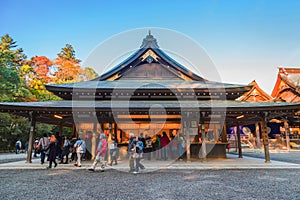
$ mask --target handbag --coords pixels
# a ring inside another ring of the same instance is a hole
[[[139,153],[133,153],[133,156],[131,156],[135,159],[140,158],[140,157]]]
[[[50,148],[48,147],[43,147],[42,152],[46,154],[47,155],[49,155],[50,151]]]

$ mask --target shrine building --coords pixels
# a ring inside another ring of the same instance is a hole
[[[156,39],[149,33],[143,41],[139,49],[122,62],[93,80],[69,84],[46,85],[46,89],[64,100],[59,101],[39,102],[0,102],[0,111],[29,118],[31,123],[29,142],[29,151],[27,161],[31,162],[32,141],[33,141],[36,122],[51,124],[61,127],[73,127],[73,135],[91,139],[91,154],[95,157],[96,140],[102,132],[115,139],[119,145],[127,145],[129,133],[148,135],[152,137],[163,132],[177,136],[181,133],[185,138],[187,143],[186,152],[186,159],[196,158],[203,159],[210,157],[215,158],[226,157],[227,134],[225,128],[259,123],[265,154],[266,162],[270,162],[267,129],[266,125],[271,119],[278,118],[290,119],[300,110],[300,103],[277,102],[271,101],[246,101],[257,97],[249,95],[258,92],[253,90],[253,84],[245,85],[224,83],[207,80],[191,71],[188,66],[183,66],[161,50]],[[238,131],[238,156],[242,158],[242,150]],[[199,142],[193,143],[194,136],[199,136]],[[271,98],[267,94],[263,94],[263,98]]]

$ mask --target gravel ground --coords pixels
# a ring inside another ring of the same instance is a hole
[[[0,196],[4,199],[300,199],[300,190],[299,186],[300,178],[300,170],[167,170],[135,175],[114,170],[108,170],[104,172],[90,172],[84,169],[68,170],[50,169],[52,170],[0,170]]]

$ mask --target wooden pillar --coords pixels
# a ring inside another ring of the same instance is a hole
[[[72,138],[76,137],[76,127],[74,122],[72,125]]]
[[[261,148],[260,133],[259,123],[257,123],[259,122],[255,123],[255,127],[256,139],[256,146],[257,148]]]
[[[238,157],[241,158],[242,158],[242,154],[241,141],[240,132],[240,128],[238,124],[236,127],[237,136],[238,146]]]
[[[123,131],[124,130],[120,129],[120,143],[124,142],[123,141],[123,138],[122,140],[123,136]]]
[[[203,161],[206,161],[207,152],[206,151],[206,144],[205,129],[205,125],[203,120],[201,124],[202,140],[201,150],[202,154],[201,157]]]
[[[267,125],[267,113],[265,113],[265,116],[262,121],[262,131],[263,135],[262,133],[263,142],[265,157],[265,163],[270,163],[270,159],[269,146],[268,140]]]
[[[114,122],[114,141],[117,142],[118,141],[117,137],[117,133],[118,129],[117,124],[118,123]]]
[[[205,124],[204,120],[205,116],[205,112],[201,112],[200,115],[201,113],[200,117],[201,125],[201,134],[202,132],[201,137],[202,142],[201,147],[201,155],[198,156],[203,160],[201,161],[206,161],[207,154],[206,145],[205,129]]]
[[[290,133],[290,130],[289,125],[287,120],[285,118],[284,123],[284,125],[286,137],[286,143],[287,147],[286,145],[287,151],[290,151],[290,135],[289,137]]]
[[[32,163],[32,158],[33,144],[33,140],[35,131],[36,119],[35,112],[34,114],[31,110],[30,115],[30,128],[29,135],[28,148],[28,152],[27,156],[26,163]]]
[[[62,137],[63,128],[62,123],[62,121],[59,125],[59,136]]]
[[[75,129],[75,137],[78,138],[79,136],[79,130],[78,126],[79,128],[79,124],[80,123],[76,124]]]
[[[91,143],[92,141],[91,152],[92,157],[91,160],[94,160],[96,155],[95,156],[96,148],[97,143],[96,145],[97,130],[97,122],[94,122],[93,127],[92,139]]]
[[[222,135],[221,140],[223,143],[227,143],[228,142],[227,137],[227,132],[226,123],[223,124],[222,132],[221,135],[222,133],[221,137]]]
[[[186,148],[187,162],[190,162],[190,130],[191,126],[190,125],[191,121],[189,116],[190,114],[191,113],[187,112],[186,128]]]
[[[108,143],[111,143],[112,141],[112,136],[113,134],[112,135],[113,130],[113,126],[112,128],[113,124],[112,122],[109,122],[109,132]]]

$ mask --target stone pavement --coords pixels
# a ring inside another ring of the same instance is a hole
[[[227,158],[221,159],[208,159],[202,162],[198,160],[192,160],[191,162],[181,161],[164,161],[150,160],[152,161],[144,160],[142,162],[146,168],[145,172],[149,172],[158,170],[179,169],[192,169],[209,170],[232,169],[300,169],[300,164],[296,164],[287,162],[273,161],[271,159],[271,163],[265,163],[263,159],[244,156],[242,158],[238,158],[237,155],[227,154]],[[24,157],[24,160],[15,162],[9,162],[0,164],[0,170],[3,169],[46,169],[48,164],[47,162],[43,165],[40,164],[40,160],[37,158],[33,159],[31,163],[25,163],[26,158],[26,154],[0,154],[0,160],[9,159],[7,158],[16,157],[20,158]],[[74,167],[74,162],[69,164],[59,164],[56,169],[67,169],[86,170],[92,165],[91,161],[82,161],[82,167]],[[112,168],[121,171],[129,171],[128,160],[122,160],[118,161],[118,165],[108,166],[107,165],[107,169]]]

